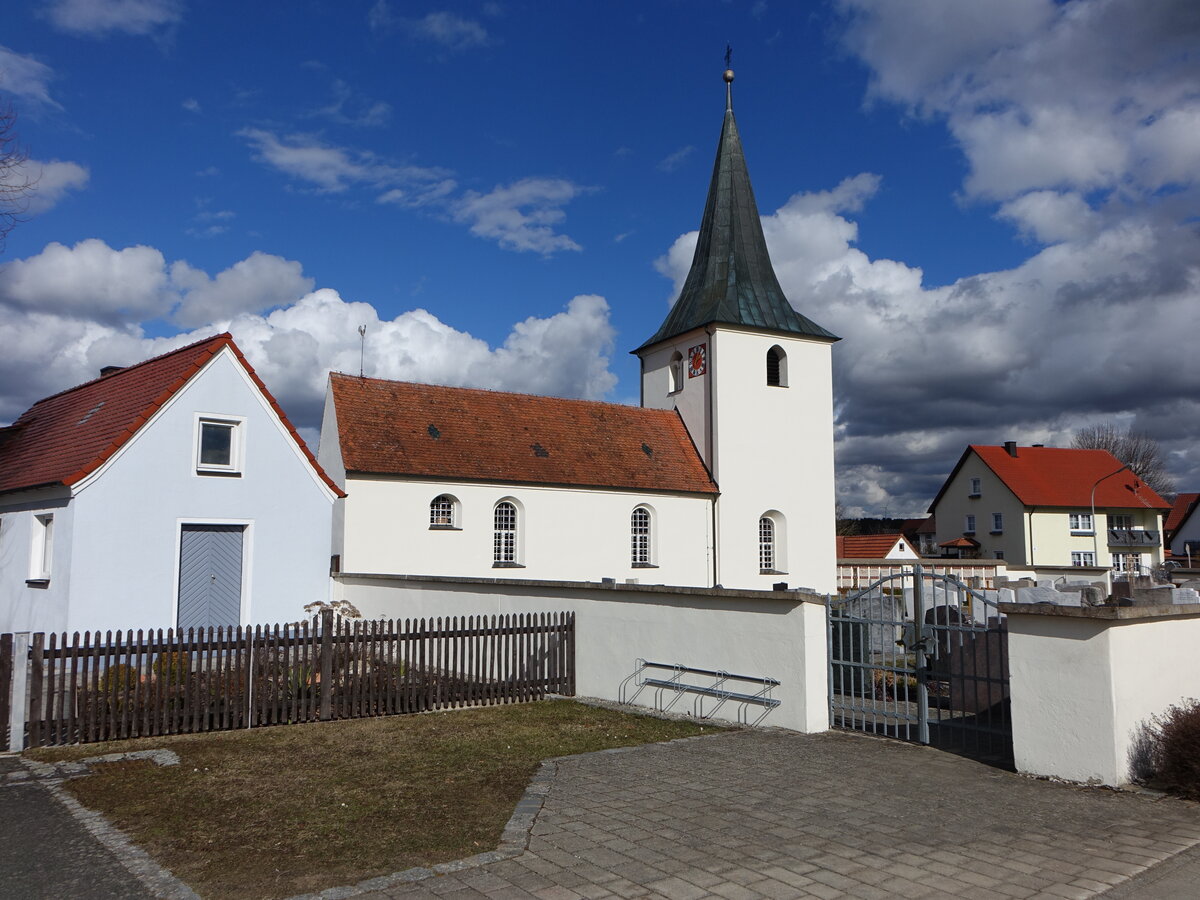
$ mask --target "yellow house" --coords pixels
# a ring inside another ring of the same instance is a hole
[[[1005,560],[1010,569],[1029,569],[1046,578],[1066,574],[1105,577],[1109,571],[1142,573],[1161,564],[1163,557],[1161,519],[1171,506],[1106,450],[1082,450],[1039,446],[1019,447],[1012,441],[1000,446],[969,445],[929,507],[937,522],[937,543],[948,556]]]

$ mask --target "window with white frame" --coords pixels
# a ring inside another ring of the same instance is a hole
[[[647,567],[653,565],[652,548],[652,514],[648,508],[640,506],[632,510],[630,524],[631,556],[631,562],[634,567]]]
[[[1091,534],[1094,532],[1093,523],[1093,516],[1089,513],[1069,513],[1069,529],[1073,534],[1077,533],[1082,534]]]
[[[977,477],[972,477],[970,480],[970,484],[969,497],[979,497],[981,494],[981,478]]]
[[[1071,556],[1072,566],[1081,567],[1095,567],[1095,554],[1091,551],[1072,551]]]
[[[54,517],[52,513],[34,515],[33,522],[34,529],[31,552],[29,580],[41,582],[48,581],[51,575],[53,555],[54,533]]]
[[[998,534],[1002,533],[1004,529],[1003,518],[1003,513],[992,513],[992,523],[991,534]]]
[[[451,495],[443,494],[434,498],[430,504],[430,529],[457,529],[458,521],[457,500]]]
[[[776,571],[776,550],[775,523],[768,515],[759,519],[759,551],[760,573],[772,573]]]
[[[1107,517],[1108,528],[1122,530],[1132,530],[1134,526],[1133,523],[1133,516],[1128,514],[1109,514]]]
[[[518,526],[518,511],[516,505],[510,501],[502,501],[494,507],[494,560],[493,565],[499,567],[519,565]]]
[[[234,418],[226,418],[198,416],[196,432],[196,453],[195,464],[197,472],[203,474],[240,474],[242,466],[242,438],[243,420]]]
[[[969,534],[974,534],[976,529],[976,516],[972,514],[967,514],[964,519],[964,533]]]
[[[1117,553],[1113,555],[1113,561],[1114,569],[1120,572],[1138,573],[1142,568],[1142,554],[1138,553]]]

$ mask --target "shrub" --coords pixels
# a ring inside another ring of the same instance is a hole
[[[1189,799],[1200,800],[1200,700],[1191,699],[1170,707],[1162,716],[1155,719],[1158,735],[1156,759],[1157,777],[1162,786]]]
[[[138,679],[138,672],[132,667],[123,663],[118,663],[106,668],[100,680],[100,690],[106,694],[118,691],[132,690]]]
[[[181,652],[162,653],[156,658],[152,666],[152,671],[155,676],[170,685],[179,685],[184,683],[188,672],[189,664],[188,656]]]

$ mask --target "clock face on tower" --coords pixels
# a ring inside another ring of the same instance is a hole
[[[706,372],[706,344],[700,344],[689,349],[688,353],[689,367],[689,377],[703,376]]]

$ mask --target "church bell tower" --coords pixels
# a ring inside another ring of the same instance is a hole
[[[732,70],[725,70],[726,106],[717,153],[691,268],[677,300],[656,333],[633,352],[641,359],[643,407],[677,409],[721,491],[716,503],[716,582],[727,588],[771,589],[776,582],[826,592],[836,589],[835,513],[831,347],[839,338],[798,312],[784,295],[770,261],[732,107]]]

